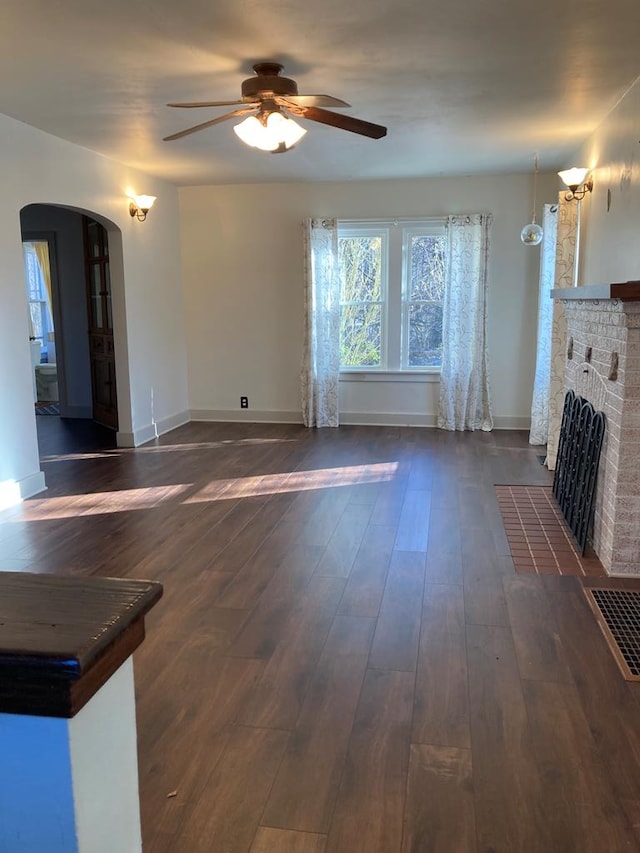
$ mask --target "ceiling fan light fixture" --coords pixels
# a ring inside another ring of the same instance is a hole
[[[262,121],[257,116],[250,116],[233,128],[237,136],[248,146],[272,152],[291,149],[306,134],[306,130],[291,119],[286,117],[278,111],[268,113],[266,120]]]
[[[172,102],[166,106],[180,108],[205,108],[227,106],[238,107],[231,111],[164,137],[163,141],[173,141],[237,117],[251,115],[234,128],[235,134],[249,146],[274,153],[285,152],[295,146],[307,132],[288,116],[300,116],[305,119],[373,139],[380,139],[387,135],[387,127],[347,115],[342,115],[326,108],[331,107],[343,108],[351,106],[345,101],[327,94],[299,94],[297,84],[294,80],[280,76],[284,66],[277,62],[267,61],[253,64],[254,76],[242,82],[240,100],[221,100],[194,102]]]

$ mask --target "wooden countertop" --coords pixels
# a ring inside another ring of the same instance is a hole
[[[623,301],[640,301],[640,281],[630,281],[626,282],[551,289],[550,297],[556,299],[583,300],[596,300],[617,299]]]
[[[78,578],[0,571],[0,712],[65,717],[73,717],[144,639],[144,616],[162,596],[162,585],[157,582],[107,578]]]

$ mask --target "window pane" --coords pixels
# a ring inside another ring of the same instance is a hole
[[[42,295],[41,291],[42,283],[40,270],[32,243],[23,243],[24,251],[25,270],[27,282],[27,294],[29,300],[42,300]]]
[[[425,300],[438,302],[442,300],[444,291],[444,260],[445,236],[421,236],[417,235],[410,238],[410,263],[409,300]]]
[[[100,272],[100,268],[99,264],[94,264],[90,266],[90,300],[92,328],[101,328],[103,324],[101,283]]]
[[[42,303],[33,301],[29,303],[29,308],[31,317],[32,333],[35,338],[42,339],[44,335],[42,319]]]
[[[441,365],[442,353],[442,304],[414,304],[408,306],[409,327],[408,329],[409,345],[408,362],[410,367],[429,366],[436,367]]]
[[[99,257],[101,254],[100,235],[101,225],[93,220],[89,220],[87,224],[88,247],[89,255],[92,257]]]
[[[104,265],[105,281],[106,316],[106,329],[113,329],[112,307],[109,263],[107,260]]]
[[[342,286],[341,302],[354,302],[377,301],[381,298],[382,237],[378,236],[339,237],[339,258]]]
[[[381,305],[350,305],[342,307],[341,318],[341,366],[379,366],[381,362]]]

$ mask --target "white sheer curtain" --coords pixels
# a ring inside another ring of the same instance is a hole
[[[556,298],[553,309],[549,405],[549,427],[548,431],[546,465],[551,470],[555,470],[559,438],[565,395],[565,383],[564,379],[567,348],[567,326],[562,301]],[[576,259],[575,253],[577,234],[577,204],[573,201],[566,201],[564,191],[559,194],[559,202],[556,244],[555,278],[554,285],[555,289],[573,286]]]
[[[438,416],[438,427],[450,430],[491,430],[493,426],[490,404],[486,348],[486,317],[487,267],[490,225],[493,217],[489,214],[476,214],[464,216],[447,216],[447,255],[445,289],[443,308],[443,348]]]
[[[340,316],[340,277],[339,273],[337,221],[333,219],[310,219],[305,222],[305,335],[301,383],[302,411],[304,424],[309,427],[337,427],[339,423]]]
[[[541,251],[539,289],[536,363],[531,412],[531,423],[529,443],[533,445],[546,445],[549,426],[549,392],[550,388],[553,309],[553,301],[550,296],[550,291],[554,288],[555,274],[557,226],[558,216],[558,204],[545,204],[543,216],[543,239]]]

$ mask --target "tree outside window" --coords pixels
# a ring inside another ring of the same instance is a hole
[[[432,371],[440,368],[442,356],[442,317],[445,280],[446,238],[442,221],[401,226],[390,223],[384,227],[373,227],[359,224],[341,226],[339,233],[339,258],[341,277],[341,366],[343,370],[391,370]]]
[[[442,329],[444,289],[445,239],[444,235],[409,234],[408,238],[407,271],[404,304],[405,313],[404,324],[407,340],[403,349],[404,361],[407,367],[440,367],[442,358]]]
[[[338,243],[341,278],[341,364],[346,367],[380,367],[382,362],[382,320],[384,304],[382,275],[383,269],[383,238],[381,234],[355,235],[341,236]]]

